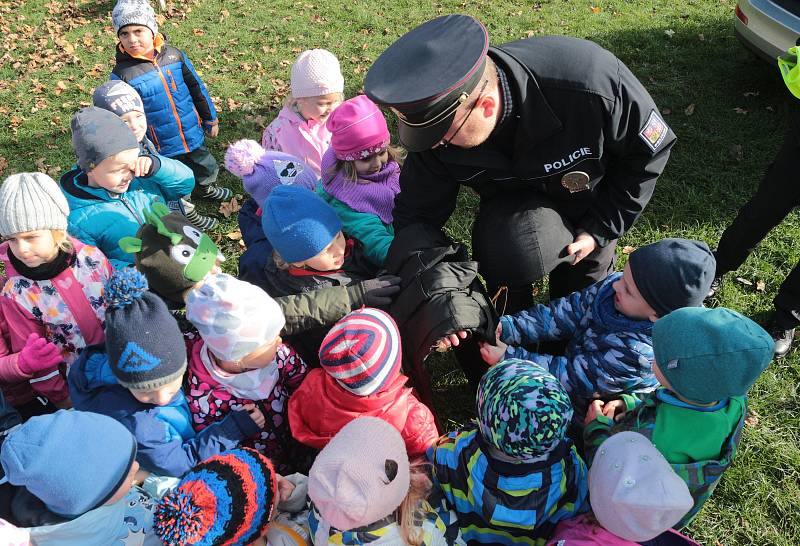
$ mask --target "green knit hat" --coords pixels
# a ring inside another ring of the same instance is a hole
[[[730,397],[745,395],[773,357],[774,341],[763,328],[750,319],[734,311],[724,308],[712,308],[686,307],[672,312],[654,323],[652,335],[655,358],[658,368],[674,392],[687,399],[699,403],[710,403]]]

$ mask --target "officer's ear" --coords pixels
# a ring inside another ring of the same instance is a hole
[[[485,95],[480,98],[476,104],[476,108],[482,112],[483,117],[487,118],[491,118],[495,115],[498,102],[496,98],[490,95]]]

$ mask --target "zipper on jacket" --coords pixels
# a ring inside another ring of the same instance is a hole
[[[170,79],[171,86],[173,90],[173,91],[177,92],[177,85],[176,85],[174,77],[170,69],[167,69],[167,74],[169,75]]]
[[[184,148],[187,153],[191,152],[185,139],[181,121],[171,93],[170,89],[163,72],[157,61],[155,56],[152,61],[158,73],[164,88],[167,94],[167,97],[175,118]]]
[[[158,151],[160,152],[161,147],[157,137],[153,126],[152,125],[148,127],[148,128],[152,137],[152,139],[157,150]]]
[[[144,221],[140,218],[136,211],[124,195],[120,195],[119,199],[128,210],[132,214],[139,225],[143,225]]]

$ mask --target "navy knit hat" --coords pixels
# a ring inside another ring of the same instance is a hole
[[[136,455],[136,442],[133,436],[121,423],[105,415],[74,410],[60,410],[55,413],[32,418],[9,433],[2,446],[0,461],[10,484],[24,487],[43,502],[51,512],[69,518],[77,517],[104,504],[124,485]]]
[[[629,255],[629,263],[634,282],[642,296],[658,315],[662,317],[677,309],[684,307],[700,307],[707,295],[716,272],[716,261],[707,244],[701,241],[676,238],[668,238],[637,249]]]
[[[655,322],[652,335],[655,359],[659,370],[673,391],[686,399],[700,403],[710,403],[734,396],[744,396],[773,358],[774,340],[763,328],[750,319],[734,311],[724,308],[690,308],[678,309]]]
[[[275,187],[263,204],[262,227],[270,243],[286,262],[300,262],[314,257],[327,247],[342,228],[342,224],[334,209],[315,193],[305,188],[292,185]]]
[[[105,159],[123,151],[139,148],[139,144],[131,130],[120,117],[110,111],[92,106],[80,110],[73,118],[71,122],[73,148],[75,152],[77,165],[85,172],[92,170]]]
[[[573,409],[568,395],[558,380],[541,366],[527,360],[509,359],[490,368],[480,381],[477,396],[477,412],[481,436],[485,442],[506,456],[519,461],[534,459],[552,451],[565,437],[567,426],[572,417]]]
[[[105,297],[108,304],[105,321],[106,348],[111,369],[120,384],[126,388],[140,390],[153,390],[170,383],[183,375],[187,366],[186,350],[182,334],[176,321],[160,298],[147,290],[147,280],[140,272],[130,267],[115,271],[105,286]]]
[[[175,490],[163,498],[155,510],[154,521],[155,533],[166,546],[200,545],[229,546],[239,545],[246,546],[264,534],[269,524],[277,499],[277,478],[272,463],[257,451],[249,448],[239,448],[214,456],[201,463],[185,475]]]

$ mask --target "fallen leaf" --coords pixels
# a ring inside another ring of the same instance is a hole
[[[54,91],[56,95],[60,95],[62,93],[67,89],[67,84],[63,81],[59,80],[56,84]]]
[[[736,107],[735,109],[734,107],[734,112],[738,114],[747,114],[749,110],[738,107]]]
[[[661,110],[661,113],[664,115],[669,115],[672,113],[671,109],[667,108],[665,108]]]
[[[595,14],[597,14],[601,12],[602,10],[602,8],[598,6],[591,6],[590,9],[591,12]]]
[[[770,106],[766,106],[765,109],[770,112],[774,112],[774,108]]]
[[[242,239],[242,235],[240,230],[236,230],[226,234],[226,237],[230,239],[230,240],[237,241]]]
[[[238,201],[237,196],[234,196],[231,200],[226,202],[222,202],[219,207],[219,213],[223,215],[226,219],[240,210],[241,206]]]
[[[760,416],[753,410],[749,410],[748,415],[745,419],[745,425],[752,427],[757,427],[759,423]]]
[[[686,107],[684,111],[685,115],[690,116],[694,114],[695,110],[695,105],[696,104],[692,103]]]
[[[761,292],[765,292],[766,285],[765,281],[761,280],[757,280],[756,285],[756,291]]]
[[[755,92],[744,92],[743,95],[745,97],[754,97],[759,96],[759,92],[757,91],[753,91]]]
[[[748,286],[753,286],[753,285],[752,281],[742,277],[736,277],[736,281],[743,285]]]
[[[671,38],[674,36],[675,32],[673,29],[668,29],[664,31],[664,34],[670,38]]]
[[[0,174],[2,174],[8,166],[8,162],[6,158],[0,156]]]
[[[703,41],[705,41],[705,37],[704,34],[700,33],[699,35],[698,33],[698,40],[702,42]]]
[[[196,36],[201,36],[205,35],[205,31],[203,29],[195,28],[193,30],[192,28],[192,33]]]
[[[626,254],[631,254],[635,249],[636,251],[636,247],[630,246],[626,246],[622,248],[622,253],[628,255]]]
[[[227,10],[223,9],[222,11],[221,9],[219,21],[220,23],[224,21],[230,14]]]

